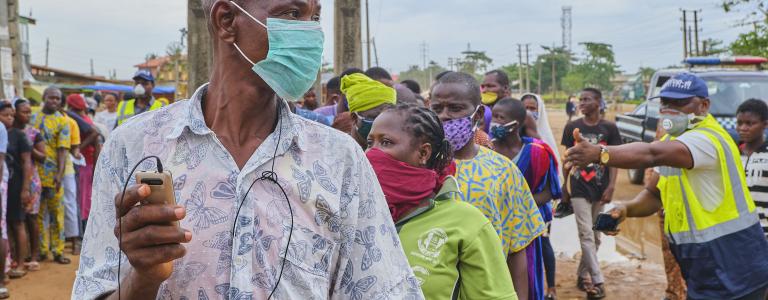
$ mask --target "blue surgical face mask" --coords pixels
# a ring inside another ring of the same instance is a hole
[[[496,123],[491,123],[490,128],[492,141],[502,141],[506,139],[513,131],[518,125],[518,121],[513,121],[503,125]]]
[[[321,66],[324,38],[320,23],[316,21],[302,21],[268,18],[266,25],[254,17],[233,1],[229,1],[247,16],[268,30],[269,49],[266,59],[256,63],[249,59],[235,42],[233,47],[253,66],[252,70],[264,80],[275,92],[282,99],[293,102],[299,101],[311,87],[315,81]]]

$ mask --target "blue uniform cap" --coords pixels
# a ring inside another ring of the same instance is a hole
[[[143,79],[147,81],[154,82],[154,78],[150,71],[146,70],[141,70],[137,71],[132,79],[135,81],[135,80],[139,79]]]
[[[695,97],[708,98],[709,96],[708,88],[705,81],[693,74],[689,73],[681,73],[676,75],[665,83],[660,93],[656,98],[663,98],[676,99],[680,100]]]

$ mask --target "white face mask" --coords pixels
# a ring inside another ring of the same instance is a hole
[[[133,92],[134,92],[135,97],[137,97],[144,96],[146,92],[145,88],[140,84],[137,84],[134,88]]]

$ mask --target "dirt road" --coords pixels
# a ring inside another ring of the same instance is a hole
[[[615,250],[615,241],[611,238],[606,238],[599,253],[606,282],[608,299],[633,300],[662,298],[665,285],[663,267],[646,261],[630,260],[618,254]],[[52,299],[69,299],[78,261],[78,257],[72,257],[74,262],[70,265],[59,265],[48,262],[42,264],[42,270],[32,273],[21,279],[13,280],[8,286],[13,299],[47,300]],[[557,286],[559,299],[584,299],[584,293],[579,291],[575,288],[577,261],[579,253],[578,239],[573,218],[556,221],[553,225],[552,242],[558,255],[557,270]],[[625,172],[620,172],[615,196],[615,200],[624,200],[631,199],[641,190],[640,186],[629,184]],[[567,118],[563,112],[553,111],[549,115],[554,135],[559,141]],[[613,120],[612,114],[610,111],[607,119]]]

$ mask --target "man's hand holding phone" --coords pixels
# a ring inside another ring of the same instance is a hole
[[[117,216],[119,222],[114,229],[115,234],[121,242],[120,247],[127,257],[133,269],[126,288],[156,290],[163,281],[169,278],[173,270],[173,261],[184,256],[186,252],[185,247],[181,244],[190,242],[192,238],[192,233],[179,227],[177,222],[184,218],[186,213],[185,208],[175,204],[175,199],[167,199],[161,203],[155,202],[146,202],[147,198],[155,198],[155,194],[148,184],[141,184],[129,187],[123,199],[121,194],[116,195],[115,200]],[[120,223],[122,223],[122,232],[120,232]]]

